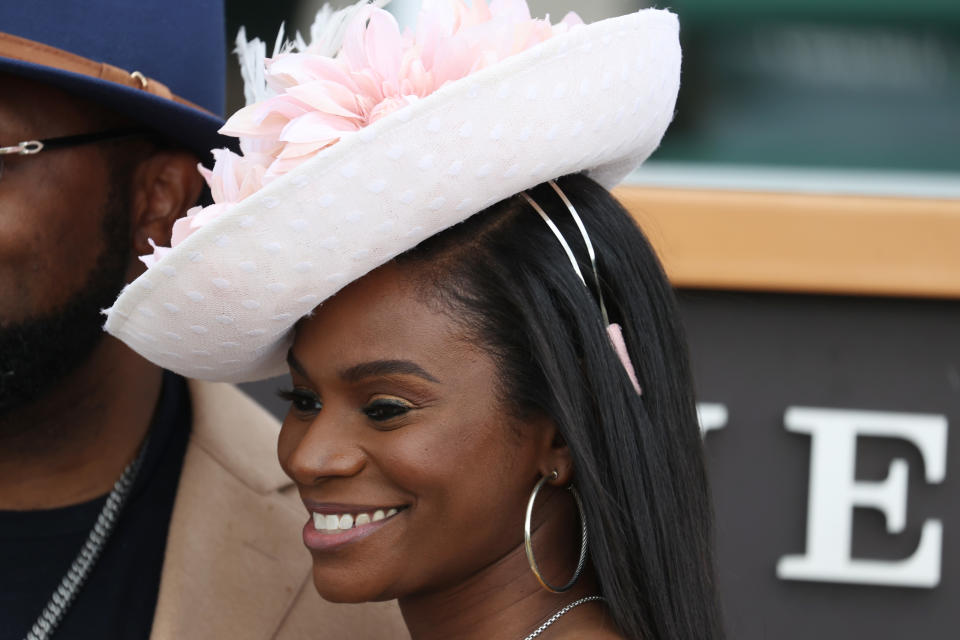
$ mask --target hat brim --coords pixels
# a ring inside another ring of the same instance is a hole
[[[666,11],[646,10],[577,28],[455,82],[345,138],[236,205],[220,217],[193,233],[126,289],[107,313],[106,330],[153,362],[189,377],[232,382],[250,381],[283,374],[294,323],[338,290],[427,238],[504,199],[553,178],[582,171],[611,188],[657,147],[673,115],[679,83],[680,55],[677,17]]]
[[[210,113],[153,94],[105,80],[40,64],[0,56],[0,73],[8,73],[33,79],[56,87],[74,95],[93,101],[134,120],[159,133],[166,138],[195,153],[203,163],[211,161],[210,149],[224,147],[236,148],[236,139],[217,133],[224,123],[223,119]]]

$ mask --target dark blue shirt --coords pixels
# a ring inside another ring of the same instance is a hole
[[[52,638],[148,639],[152,625],[169,524],[191,425],[190,401],[185,380],[168,372],[164,375],[160,398],[152,420],[148,448],[129,499],[97,563]],[[0,511],[0,640],[23,640],[82,547],[106,500],[104,496],[93,501],[58,509],[34,511]]]

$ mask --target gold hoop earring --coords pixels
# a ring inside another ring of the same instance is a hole
[[[587,528],[584,511],[580,495],[572,484],[567,487],[573,496],[579,513],[581,524],[581,546],[578,564],[573,576],[567,584],[559,588],[552,585],[542,576],[534,556],[531,538],[531,523],[534,504],[539,491],[545,483],[558,477],[558,473],[555,469],[550,476],[544,476],[538,481],[533,490],[528,501],[524,527],[524,545],[527,558],[531,570],[539,583],[543,588],[552,593],[562,593],[571,589],[580,576],[584,567],[587,555]]]

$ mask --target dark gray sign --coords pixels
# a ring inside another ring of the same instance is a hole
[[[705,436],[717,513],[722,592],[731,639],[956,638],[960,564],[956,545],[960,508],[957,498],[958,439],[947,434],[960,417],[960,303],[948,301],[892,300],[705,292],[686,292],[681,295],[700,399],[726,407],[726,426]]]

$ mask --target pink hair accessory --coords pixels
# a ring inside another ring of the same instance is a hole
[[[618,356],[638,395],[642,393],[634,368],[626,347],[622,332],[621,326],[617,323],[612,323],[608,325],[606,330],[614,349]]]

